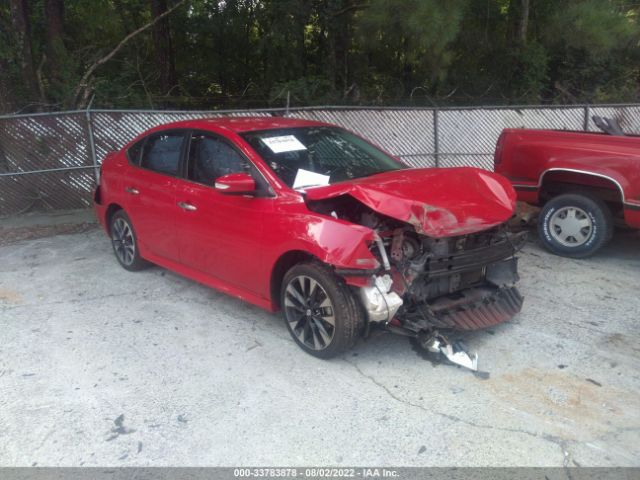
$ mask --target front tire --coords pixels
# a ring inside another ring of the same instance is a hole
[[[121,266],[127,270],[132,271],[138,271],[148,267],[149,263],[140,257],[137,239],[132,223],[127,214],[123,210],[119,210],[112,216],[110,224],[110,231],[113,249],[116,257]]]
[[[294,341],[306,352],[316,357],[326,359],[334,357],[344,352],[353,346],[361,333],[363,322],[363,315],[349,287],[326,266],[315,262],[296,264],[285,275],[282,283],[280,301],[285,322]]]
[[[597,198],[581,194],[565,194],[553,198],[545,204],[539,215],[538,224],[538,234],[543,245],[549,250],[557,255],[574,258],[584,258],[592,255],[603,246],[611,238],[613,230],[613,222],[611,212],[604,202]]]

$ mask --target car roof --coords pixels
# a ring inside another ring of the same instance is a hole
[[[243,132],[287,128],[318,126],[327,126],[331,124],[309,120],[279,117],[221,117],[217,118],[209,118],[180,121],[161,125],[152,130],[157,130],[171,128],[183,128],[203,130],[208,130],[214,127],[224,128],[237,133]]]

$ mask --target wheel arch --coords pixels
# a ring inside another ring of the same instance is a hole
[[[124,210],[123,207],[116,203],[111,203],[107,208],[105,213],[106,229],[109,234],[111,234],[110,230],[111,226],[111,220],[117,211]]]
[[[541,174],[539,184],[539,191],[540,203],[544,204],[553,197],[567,193],[588,193],[610,204],[615,204],[616,207],[622,208],[624,204],[624,191],[621,184],[615,179],[609,175],[576,169],[568,168],[552,168],[546,170]],[[572,185],[576,187],[573,191],[561,191],[567,185]]]
[[[317,257],[308,252],[301,250],[291,250],[282,254],[276,261],[271,271],[270,280],[270,295],[272,304],[275,310],[280,310],[280,292],[283,279],[287,271],[296,264],[307,261],[320,261]]]

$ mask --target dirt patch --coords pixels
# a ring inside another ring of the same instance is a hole
[[[22,303],[22,296],[18,293],[14,291],[7,289],[0,288],[0,303],[18,304]]]
[[[508,403],[510,407],[538,417],[558,430],[557,434],[567,438],[582,439],[600,435],[623,428],[640,427],[640,400],[636,393],[607,386],[606,379],[595,380],[590,378],[582,378],[568,373],[528,369],[501,375],[481,383],[483,386],[490,389],[494,395]]]
[[[82,223],[74,223],[54,225],[43,225],[7,228],[0,228],[0,246],[12,244],[20,241],[48,237],[63,234],[83,233],[98,228],[97,224],[90,222],[84,222]]]

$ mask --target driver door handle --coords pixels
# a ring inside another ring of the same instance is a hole
[[[191,211],[196,211],[197,209],[197,207],[193,205],[186,202],[178,202],[177,205],[184,210]]]
[[[139,194],[139,190],[136,189],[136,188],[128,186],[129,187],[125,187],[125,192],[126,192],[133,195],[137,195]]]

